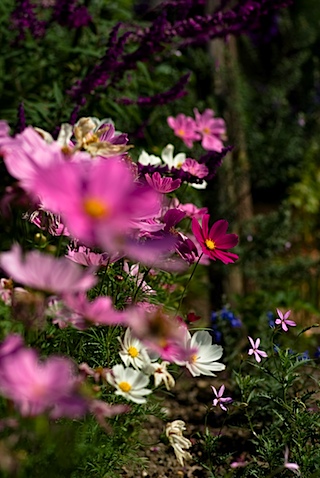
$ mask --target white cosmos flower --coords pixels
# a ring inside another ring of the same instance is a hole
[[[182,165],[186,160],[186,154],[184,153],[179,153],[175,156],[173,156],[174,147],[172,144],[168,144],[162,151],[161,155],[161,159],[162,159],[164,163],[166,163],[170,170],[171,169],[173,168],[180,169]]]
[[[161,159],[157,156],[153,155],[149,155],[145,150],[143,150],[138,159],[138,162],[144,166],[152,165],[153,166],[160,165],[161,161]]]
[[[190,183],[190,187],[191,186],[196,189],[200,190],[202,189],[206,189],[207,186],[207,182],[203,180],[201,184],[195,183]]]
[[[152,391],[152,390],[145,388],[149,382],[149,377],[143,373],[139,371],[135,370],[131,368],[124,368],[122,364],[117,364],[112,368],[112,372],[108,372],[106,375],[107,382],[117,389],[115,393],[117,395],[123,396],[125,399],[130,400],[136,403],[141,404],[145,403],[146,401],[145,395],[149,395]]]
[[[143,370],[147,373],[154,376],[154,383],[155,387],[157,387],[163,382],[165,385],[167,390],[169,390],[175,386],[175,381],[172,375],[168,372],[167,367],[170,363],[167,361],[162,361],[161,363],[155,362],[148,364],[148,366]]]
[[[225,370],[225,365],[216,361],[222,357],[223,349],[220,345],[212,344],[212,338],[209,332],[205,331],[196,331],[192,337],[190,333],[186,328],[184,331],[184,341],[185,349],[191,351],[188,360],[184,361],[175,361],[179,365],[184,365],[190,372],[194,376],[204,375],[211,376],[215,376],[214,372]]]
[[[150,363],[150,358],[147,351],[145,347],[137,338],[133,337],[129,328],[128,327],[122,341],[120,337],[117,337],[121,345],[121,349],[119,353],[122,360],[127,367],[131,365],[136,369],[140,369],[144,367]]]

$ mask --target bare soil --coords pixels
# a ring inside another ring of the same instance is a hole
[[[152,416],[145,425],[145,429],[141,440],[149,445],[139,455],[147,460],[143,469],[135,470],[124,467],[122,476],[128,478],[138,477],[151,478],[172,478],[176,477],[185,478],[193,477],[204,478],[212,476],[205,467],[207,460],[203,437],[206,427],[212,435],[226,434],[227,430],[223,427],[225,415],[220,409],[212,409],[213,394],[211,388],[211,384],[218,388],[223,382],[221,374],[219,379],[212,377],[202,377],[198,379],[191,377],[181,377],[173,391],[165,399],[163,403],[167,417],[166,423]],[[186,425],[185,437],[191,440],[193,446],[189,449],[193,460],[186,461],[183,467],[178,463],[172,447],[166,443],[165,434],[165,424],[178,419],[183,420]]]

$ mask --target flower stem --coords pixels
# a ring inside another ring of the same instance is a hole
[[[192,278],[199,263],[203,254],[202,252],[198,259],[188,280],[185,286],[179,302],[178,309],[177,307],[176,313],[175,315],[177,316],[179,311],[182,304],[182,302],[185,296],[186,291],[188,286],[191,281]]]

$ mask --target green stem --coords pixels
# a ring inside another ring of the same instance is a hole
[[[145,280],[151,269],[152,268],[148,268],[144,273],[139,285],[137,287],[133,297],[133,302],[135,302],[135,300],[139,291],[142,287],[143,282],[145,282]],[[138,276],[137,279],[138,281]],[[139,272],[138,273],[139,275]]]
[[[102,290],[105,280],[106,276],[110,261],[108,260],[107,264],[106,264],[103,276],[101,281],[99,290],[98,295],[99,297],[101,294]]]
[[[175,315],[177,316],[181,306],[188,286],[191,281],[192,278],[199,263],[203,254],[202,252],[198,259],[188,280],[185,286],[179,302],[178,309],[177,307],[176,313]]]

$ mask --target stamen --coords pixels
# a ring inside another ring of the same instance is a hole
[[[214,241],[210,239],[206,239],[205,242],[206,246],[209,250],[213,250],[217,247],[216,246]]]
[[[193,363],[195,363],[197,360],[198,356],[196,354],[192,354],[190,358],[190,362]]]
[[[128,349],[128,353],[132,358],[136,358],[139,354],[139,352],[137,348],[133,346],[130,346]]]
[[[118,385],[121,390],[126,393],[128,393],[131,389],[132,388],[130,384],[127,382],[120,382]]]
[[[95,219],[101,219],[109,215],[109,210],[108,206],[99,199],[92,197],[94,198],[88,198],[84,200],[83,204],[85,213]]]

